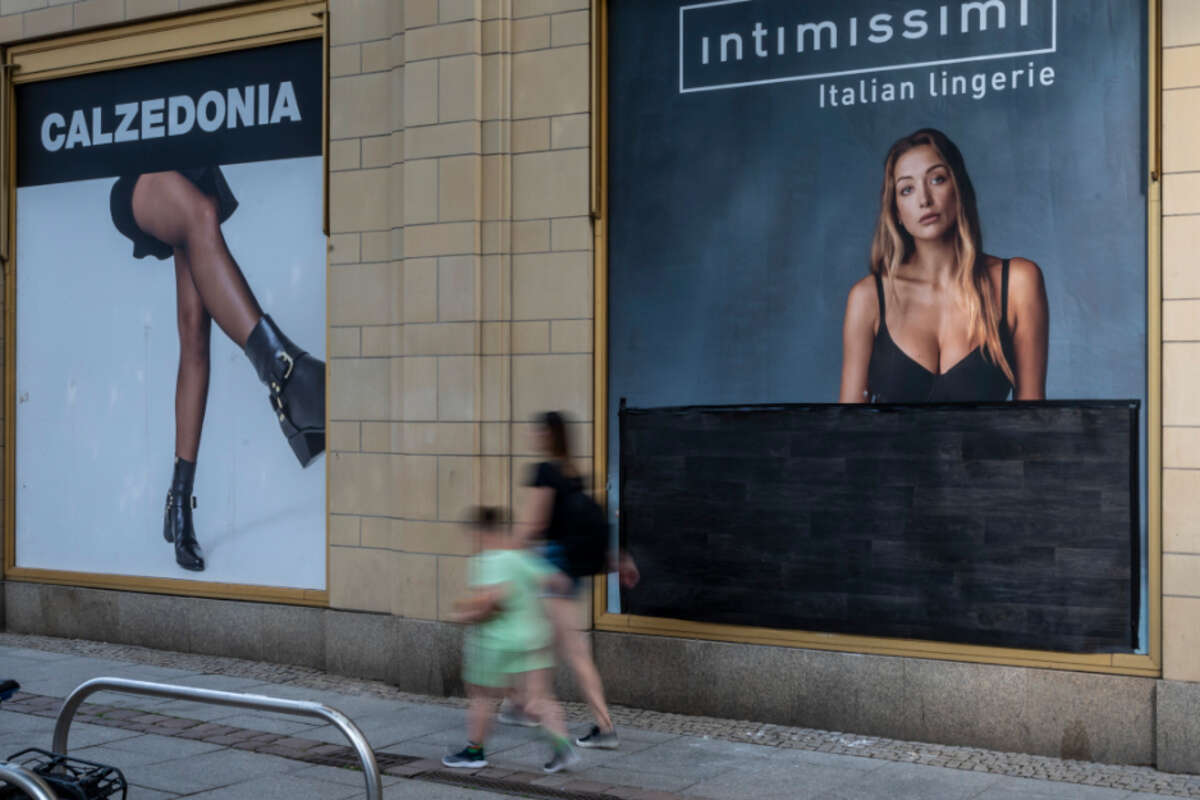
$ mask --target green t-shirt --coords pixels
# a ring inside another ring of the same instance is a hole
[[[472,627],[472,636],[477,643],[490,648],[519,651],[531,651],[547,647],[551,640],[551,629],[544,612],[539,595],[541,579],[555,571],[553,567],[541,558],[523,550],[486,550],[471,558],[469,585],[475,589],[505,584],[505,592],[498,612],[489,619]]]

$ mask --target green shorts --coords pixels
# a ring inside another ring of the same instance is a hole
[[[490,647],[485,644],[467,641],[464,648],[464,665],[463,674],[465,682],[473,685],[494,688],[505,688],[512,684],[513,675],[552,667],[554,663],[552,654],[549,648],[534,650],[512,650]]]

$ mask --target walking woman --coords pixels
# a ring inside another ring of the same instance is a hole
[[[568,664],[596,722],[589,733],[574,740],[578,747],[616,749],[620,743],[605,700],[602,681],[594,663],[586,634],[579,624],[579,610],[576,604],[585,575],[570,563],[563,543],[568,534],[562,499],[569,493],[583,490],[583,482],[571,459],[566,425],[562,413],[550,411],[542,414],[534,431],[536,449],[546,459],[534,467],[521,520],[527,525],[524,538],[541,540],[543,556],[565,575],[564,590],[548,592],[544,599],[559,657]],[[623,586],[631,587],[637,583],[639,576],[633,559],[622,551],[615,565]],[[523,717],[509,712],[502,714],[502,721],[522,723]]]
[[[176,562],[185,569],[199,572],[206,567],[193,525],[192,510],[195,505],[192,490],[209,386],[211,321],[245,352],[260,380],[268,387],[271,409],[302,468],[308,465],[324,450],[325,416],[325,364],[291,342],[262,310],[224,240],[220,226],[237,209],[237,202],[218,166],[122,176],[110,192],[110,209],[115,227],[132,241],[135,259],[151,255],[161,260],[173,257],[180,352],[175,395],[175,470],[165,504],[163,536],[174,545]]]
[[[974,190],[959,149],[940,130],[922,129],[893,143],[885,160],[880,212],[870,252],[870,274],[852,286],[845,309],[840,402],[972,402],[1045,399],[1049,312],[1041,269],[1025,258],[1003,259],[984,253]]]

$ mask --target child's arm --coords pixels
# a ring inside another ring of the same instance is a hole
[[[504,584],[495,584],[473,589],[468,596],[457,601],[454,606],[455,610],[449,617],[450,621],[466,623],[482,622],[488,619],[502,608],[505,591]]]

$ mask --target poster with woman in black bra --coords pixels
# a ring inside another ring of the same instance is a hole
[[[613,0],[609,9],[607,158],[608,421],[615,431],[620,397],[631,407],[780,403],[911,403],[1144,398],[1146,377],[1147,1],[1123,0],[1073,4],[1044,0],[958,0],[930,5],[898,0],[847,0],[706,2]],[[611,442],[609,488],[614,489],[619,455]]]
[[[321,46],[313,40],[23,85],[18,88],[17,297],[17,566],[31,568],[314,589],[324,589],[325,251],[322,229]]]
[[[611,508],[620,508],[620,409],[884,403],[932,420],[946,404],[1115,401],[1138,403],[1143,435],[1147,392],[1149,0],[987,0],[923,3],[910,0],[608,0],[606,197],[607,359],[607,490]],[[1145,493],[1144,446],[1132,467]]]
[[[849,293],[843,326],[843,359],[839,400],[844,403],[879,402],[994,402],[1008,400],[1044,400],[1050,311],[1039,265],[1026,258],[998,258],[984,252],[974,189],[958,147],[940,130],[922,129],[898,139],[888,151],[884,164],[879,216],[871,244],[870,274],[854,284]]]

